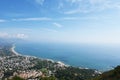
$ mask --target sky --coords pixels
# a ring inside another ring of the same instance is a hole
[[[90,43],[109,44],[120,44],[120,0],[0,0],[0,38],[17,38],[38,42],[53,42],[62,43],[60,42],[67,43]]]

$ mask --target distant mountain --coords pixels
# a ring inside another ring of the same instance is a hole
[[[112,70],[105,72],[98,77],[97,77],[91,80],[120,80],[120,66],[118,66]]]

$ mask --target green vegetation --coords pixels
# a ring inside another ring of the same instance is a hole
[[[23,79],[17,76],[15,76],[11,79],[8,80],[26,80],[24,79]]]
[[[78,68],[70,67],[69,67],[66,69],[61,70],[61,69],[56,72],[55,76],[45,77],[40,78],[40,80],[116,80],[120,80],[120,66],[117,66],[115,69],[105,72],[99,76],[95,78],[91,79],[90,79],[91,77],[89,74],[92,72],[89,70],[79,70]],[[25,80],[16,76],[14,77],[12,77],[14,78],[10,80]],[[83,75],[84,74],[86,75]]]
[[[53,76],[49,76],[51,77],[44,77],[39,80],[56,80],[58,79]]]
[[[90,69],[81,69],[74,67],[69,67],[65,69],[60,70],[62,69],[57,70],[55,76],[60,80],[85,80],[91,78],[95,77],[91,74],[93,74],[96,76],[98,76],[98,74],[95,74],[94,73],[94,70]]]
[[[54,70],[54,67],[52,67],[56,64],[52,62],[47,60],[42,60],[37,58],[32,61],[36,61],[34,62],[35,64],[35,66],[30,69],[40,69],[47,68],[51,70]]]
[[[117,66],[116,68],[107,72],[105,72],[99,76],[93,79],[90,80],[120,80],[120,66]]]

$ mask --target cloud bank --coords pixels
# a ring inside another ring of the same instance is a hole
[[[27,35],[22,33],[14,34],[10,34],[6,32],[0,32],[0,38],[12,38],[21,39],[25,39],[29,37]]]
[[[105,10],[109,9],[113,10],[118,9],[120,9],[120,1],[118,0],[61,0],[63,1],[62,4],[61,10],[62,10],[64,14],[72,14],[81,13],[85,13],[96,12]],[[59,7],[61,4],[60,2]],[[65,8],[68,7],[67,9]]]
[[[61,27],[63,27],[61,24],[54,22],[53,25],[60,28]]]
[[[51,20],[51,18],[43,17],[39,18],[24,18],[12,19],[12,21],[47,21]]]

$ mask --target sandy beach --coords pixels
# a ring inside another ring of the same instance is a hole
[[[21,55],[19,53],[15,51],[15,47],[17,47],[13,44],[12,48],[11,49],[12,52],[16,55]]]

